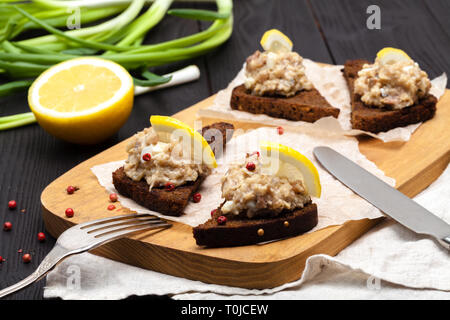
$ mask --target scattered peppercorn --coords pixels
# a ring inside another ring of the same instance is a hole
[[[22,259],[24,263],[28,263],[31,262],[32,258],[31,260],[31,255],[27,253],[23,255],[22,258]]]
[[[217,209],[213,209],[211,212],[211,216],[212,218],[217,211]]]
[[[115,209],[116,208],[115,205],[112,204],[108,206],[107,209],[110,210],[110,211]]]
[[[21,213],[25,213],[26,211],[26,209],[21,209],[20,211]]]
[[[145,153],[142,157],[143,160],[146,161],[150,161],[151,159],[151,154],[149,153]]]
[[[175,185],[173,183],[167,182],[165,185],[165,189],[168,191],[173,191],[175,189]]]
[[[197,203],[201,201],[201,194],[199,193],[195,193],[193,196],[193,200],[196,204]]]
[[[68,186],[66,190],[68,194],[73,194],[76,190],[74,186]]]
[[[254,171],[256,167],[256,165],[252,162],[248,162],[246,165],[246,169],[250,171]]]
[[[71,208],[67,208],[65,211],[65,215],[69,218],[73,217],[74,215],[74,210]]]
[[[39,232],[37,236],[38,237],[38,241],[42,242],[45,241],[46,237],[44,233],[43,232]]]
[[[260,155],[259,151],[255,151],[250,155],[257,155],[257,157],[260,157]]]
[[[18,253],[22,253],[23,251],[23,249],[18,249],[17,251]]]
[[[222,215],[223,216],[219,216],[217,219],[217,221],[219,225],[223,225],[227,222],[227,218],[226,217]]]
[[[5,222],[3,226],[3,229],[6,231],[10,231],[12,228],[12,223],[10,222]]]
[[[284,132],[284,128],[280,126],[281,127],[277,127],[277,131],[279,135],[282,135]]]
[[[10,200],[8,203],[8,208],[12,210],[16,208],[17,206],[17,204],[15,200]]]
[[[111,193],[109,196],[110,201],[113,202],[117,202],[118,200],[118,195],[115,193]]]
[[[4,260],[2,256],[0,256],[0,262],[1,264]]]

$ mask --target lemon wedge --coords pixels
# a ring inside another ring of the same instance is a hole
[[[87,57],[68,60],[56,65],[43,72],[34,82],[28,91],[28,103],[41,127],[49,133],[56,137],[73,143],[84,144],[94,144],[104,140],[119,130],[126,121],[132,109],[134,96],[134,89],[132,77],[123,67],[111,61],[98,58]]]
[[[261,39],[260,43],[264,50],[268,51],[277,52],[283,51],[286,52],[292,51],[293,45],[292,41],[284,34],[280,31],[276,29],[272,29],[265,32]]]
[[[399,49],[388,47],[381,49],[377,54],[377,59],[383,64],[390,64],[401,61],[407,61],[412,60],[404,51]]]
[[[168,143],[175,139],[179,139],[183,146],[183,150],[187,150],[191,154],[191,158],[198,163],[203,163],[212,168],[218,167],[217,165],[214,154],[208,143],[200,133],[181,121],[171,117],[154,115],[150,117],[150,122],[153,128],[157,132],[160,142]]]
[[[294,180],[298,179],[303,181],[309,195],[315,197],[320,197],[321,193],[321,187],[319,175],[317,170],[313,163],[306,157],[299,152],[287,146],[272,142],[266,141],[260,142],[261,156],[263,159],[263,164],[268,160],[269,165],[265,165],[265,168],[274,174],[280,177],[286,177]]]

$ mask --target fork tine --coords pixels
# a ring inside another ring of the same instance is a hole
[[[164,228],[168,228],[172,226],[171,224],[167,223],[162,223],[160,224],[150,224],[138,225],[132,228],[127,228],[101,234],[94,236],[98,239],[97,240],[101,242],[101,244],[120,238],[126,235],[134,233],[140,231],[155,229]]]
[[[165,222],[161,220],[157,221],[151,220],[144,220],[132,219],[130,220],[125,221],[127,222],[121,221],[117,221],[119,222],[109,224],[105,226],[103,225],[100,227],[96,229],[87,231],[87,233],[96,237],[101,235],[119,230],[147,224],[151,225],[152,224],[165,223]]]
[[[142,221],[142,222],[146,221],[155,223],[162,222],[164,221],[156,217],[149,216],[147,217],[138,217],[127,219],[123,219],[117,220],[110,222],[105,222],[101,224],[95,224],[86,226],[82,228],[85,231],[89,233],[103,229],[104,229],[120,225],[124,225]]]
[[[160,219],[159,218],[147,213],[131,213],[133,214],[128,214],[99,219],[93,221],[89,221],[82,223],[78,224],[77,227],[82,229],[93,226],[99,225],[107,222],[114,221],[122,219],[126,219],[142,217],[155,217],[156,219]]]

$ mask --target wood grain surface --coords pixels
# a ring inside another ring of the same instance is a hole
[[[176,276],[205,282],[254,289],[272,288],[300,278],[307,258],[314,254],[322,254],[335,255],[381,220],[379,219],[364,219],[326,228],[299,236],[262,245],[220,248],[205,248],[197,246],[193,237],[191,227],[180,223],[173,223],[172,228],[159,232],[152,231],[112,242],[96,250],[96,254],[140,267]],[[408,142],[399,144],[378,143],[372,139],[362,139],[359,143],[361,151],[389,176],[396,179],[398,189],[409,196],[415,195],[424,189],[443,172],[450,159],[450,131],[445,129],[450,118],[450,89],[439,102],[435,117],[421,126]],[[96,165],[127,158],[125,149],[128,139],[77,166],[63,175],[46,187],[41,196],[43,215],[47,230],[55,237],[74,224],[133,212],[122,207],[112,212],[106,210],[110,200],[105,189],[99,185],[97,179],[90,169]],[[214,96],[174,115],[193,127],[197,110],[210,106]],[[247,131],[259,125],[234,122],[235,128]],[[74,195],[68,195],[64,189],[70,184],[81,187]],[[73,208],[76,213],[73,218],[66,218],[64,212],[67,207]],[[202,119],[202,125],[207,125],[221,119]],[[437,145],[431,145],[428,141],[435,141]]]
[[[39,243],[36,237],[37,233],[45,230],[40,207],[40,194],[47,185],[63,173],[87,159],[127,138],[148,125],[148,115],[153,114],[171,115],[206,98],[225,86],[234,76],[245,58],[257,48],[259,38],[266,29],[277,27],[286,32],[295,42],[295,50],[306,57],[318,61],[333,63],[342,63],[347,59],[360,58],[372,58],[381,45],[387,44],[402,47],[433,77],[444,71],[450,73],[450,61],[447,57],[450,50],[449,4],[447,0],[420,1],[400,0],[368,1],[328,0],[287,0],[273,1],[251,0],[234,1],[234,31],[230,40],[218,49],[202,57],[178,66],[194,63],[200,67],[202,77],[195,82],[137,97],[133,111],[127,122],[115,136],[99,145],[88,148],[64,143],[50,136],[36,125],[0,132],[0,222],[9,221],[13,222],[13,230],[9,232],[0,231],[0,253],[7,261],[0,265],[0,288],[16,283],[32,272],[53,246],[55,241],[48,233],[46,242]],[[170,39],[204,29],[207,24],[167,16],[163,25],[156,27],[146,39],[147,43],[162,39]],[[8,115],[28,111],[26,93],[0,98],[0,115]],[[369,4],[380,4],[382,11],[382,29],[370,31],[365,28],[366,9]],[[8,299],[42,299],[44,280],[6,298]],[[22,264],[19,249],[33,254],[33,261],[29,264]],[[17,200],[19,210],[11,211],[7,209],[7,202],[12,199]],[[215,7],[207,4],[196,4],[191,7],[210,9]],[[383,148],[382,143],[373,148]],[[190,6],[183,3],[175,6]],[[176,65],[166,69],[176,69]],[[19,212],[24,208],[26,213]]]

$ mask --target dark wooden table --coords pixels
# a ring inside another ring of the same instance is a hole
[[[307,58],[326,63],[343,64],[347,59],[364,58],[371,60],[379,49],[388,46],[398,47],[406,51],[432,78],[444,72],[450,73],[450,1],[446,0],[279,0],[235,0],[234,7],[235,24],[233,34],[227,43],[205,57],[159,69],[160,72],[176,69],[191,63],[197,64],[201,71],[201,78],[195,82],[151,93],[137,97],[131,116],[127,122],[114,137],[99,145],[91,147],[73,145],[57,140],[45,132],[36,124],[0,133],[0,222],[9,221],[14,225],[11,232],[0,231],[0,254],[7,260],[0,265],[0,289],[19,281],[32,272],[54,244],[55,240],[48,235],[46,242],[40,243],[37,239],[38,232],[45,231],[41,216],[40,195],[43,189],[56,178],[79,163],[123,140],[149,125],[149,116],[153,114],[171,115],[215,93],[226,86],[240,68],[246,57],[259,48],[259,40],[264,31],[274,28],[284,31],[294,42],[294,50]],[[209,24],[172,17],[168,17],[149,34],[149,43],[190,34],[204,28]],[[0,116],[29,111],[25,93],[0,99]],[[7,299],[42,299],[45,279],[18,293],[12,295]],[[381,29],[368,30],[366,22],[370,14],[366,13],[368,5],[378,5],[381,11]],[[32,253],[32,263],[24,264],[21,259],[23,253]],[[7,204],[12,198],[18,202],[17,210],[9,210]],[[214,4],[193,4],[189,6],[214,9]]]

